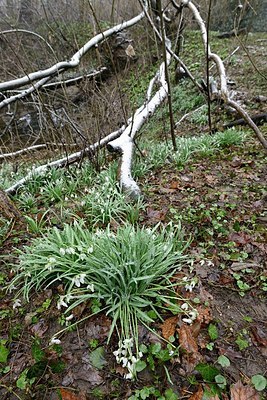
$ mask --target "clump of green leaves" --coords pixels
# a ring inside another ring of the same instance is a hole
[[[23,283],[18,295],[23,295],[28,300],[32,289],[40,290],[60,281],[64,283],[65,294],[59,298],[58,308],[66,307],[68,312],[81,303],[88,300],[100,299],[101,305],[97,311],[105,310],[107,315],[111,316],[113,320],[110,336],[116,327],[122,340],[133,337],[138,347],[138,332],[137,325],[139,320],[147,325],[154,320],[147,314],[147,310],[153,310],[156,316],[160,317],[155,304],[161,307],[170,307],[174,309],[176,304],[173,299],[177,299],[170,278],[181,264],[183,258],[182,253],[185,246],[180,226],[174,227],[170,225],[159,230],[157,225],[154,229],[139,228],[129,225],[125,225],[118,228],[115,235],[108,226],[106,230],[98,230],[94,233],[85,228],[83,221],[77,221],[72,225],[65,225],[62,231],[56,228],[51,229],[48,234],[34,240],[31,246],[26,247],[20,252],[18,268],[18,273],[12,282],[11,286]],[[180,307],[176,306],[177,313]]]

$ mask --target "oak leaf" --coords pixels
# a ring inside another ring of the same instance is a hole
[[[169,340],[169,338],[175,334],[177,322],[178,322],[178,316],[172,316],[174,317],[167,318],[163,323],[161,326],[162,331],[162,335],[164,339]]]
[[[202,400],[203,394],[203,390],[201,385],[199,385],[197,392],[196,392],[191,396],[190,396],[189,400]]]
[[[77,394],[72,391],[62,388],[60,388],[60,392],[62,399],[63,400],[86,400],[84,395],[82,394]]]
[[[242,384],[243,383],[239,380],[233,385],[232,385],[230,390],[231,396],[231,400],[260,400],[260,396],[259,395],[253,387],[246,385],[246,386]]]

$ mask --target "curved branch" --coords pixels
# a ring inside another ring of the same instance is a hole
[[[128,27],[132,26],[141,20],[145,16],[144,11],[137,16],[128,21],[119,24],[97,35],[91,39],[81,48],[75,53],[69,61],[61,61],[46,69],[31,73],[20,78],[15,79],[7,82],[0,83],[0,91],[15,89],[40,79],[50,78],[54,75],[62,72],[67,69],[73,68],[79,65],[81,59],[91,48],[96,46],[110,36],[121,31]],[[2,104],[0,103],[0,109]]]
[[[23,33],[30,34],[37,37],[38,38],[44,42],[48,47],[51,51],[55,57],[56,59],[56,55],[54,50],[50,44],[46,41],[46,39],[39,34],[38,33],[23,29],[15,28],[17,29],[8,30],[4,31],[0,31],[0,34],[3,35],[13,33]]]
[[[220,57],[216,54],[211,52],[210,47],[208,44],[207,36],[207,32],[205,24],[196,6],[189,0],[182,0],[182,4],[190,9],[193,14],[195,19],[199,26],[202,36],[205,51],[208,55],[209,59],[213,60],[215,63],[219,74],[220,80],[220,95],[223,101],[230,106],[236,109],[237,111],[244,119],[254,132],[261,143],[267,151],[267,141],[257,126],[252,120],[245,110],[239,105],[234,101],[230,99],[229,92],[227,86],[227,82],[225,69],[224,64]]]

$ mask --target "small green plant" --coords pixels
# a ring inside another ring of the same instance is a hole
[[[237,345],[240,351],[244,350],[249,347],[249,343],[246,337],[247,337],[248,333],[246,329],[243,329],[242,332],[240,332],[235,342]]]
[[[36,234],[40,234],[44,229],[47,223],[46,218],[47,213],[48,215],[49,210],[48,210],[46,211],[45,211],[41,217],[40,217],[36,215],[34,218],[27,215],[24,217],[27,223],[29,231],[32,233]]]
[[[257,391],[262,391],[266,389],[267,385],[267,380],[263,375],[257,374],[258,375],[254,375],[251,379],[251,382],[254,386]]]
[[[152,229],[140,228],[127,225],[118,228],[115,235],[109,227],[105,230],[99,230],[94,233],[86,230],[82,221],[77,221],[72,225],[65,225],[62,231],[54,228],[45,236],[34,240],[32,245],[20,252],[20,262],[18,268],[18,274],[13,280],[11,286],[23,281],[23,286],[18,293],[28,299],[32,289],[39,290],[44,287],[48,287],[60,280],[64,282],[65,295],[60,296],[58,303],[58,308],[67,307],[67,314],[75,307],[86,300],[100,299],[101,307],[96,311],[105,310],[113,319],[109,338],[116,327],[120,337],[118,356],[123,342],[133,340],[137,354],[134,362],[138,361],[138,321],[149,324],[154,320],[148,316],[147,311],[153,309],[157,318],[161,318],[155,304],[179,312],[180,308],[172,299],[177,300],[177,296],[171,283],[170,278],[175,270],[179,267],[183,259],[182,252],[186,243],[183,239],[181,228],[170,225],[158,231],[158,226]],[[129,356],[133,359],[132,349],[129,343]],[[135,371],[128,372],[133,376]]]
[[[123,192],[118,186],[116,182],[116,174],[113,166],[112,168],[99,174],[98,178],[95,183],[95,185],[88,189],[88,194],[82,199],[81,208],[86,218],[94,226],[105,226],[114,220],[120,221],[127,221],[133,224],[137,222],[141,211],[144,207],[144,203],[142,199],[139,199],[136,203],[132,203],[126,200]]]

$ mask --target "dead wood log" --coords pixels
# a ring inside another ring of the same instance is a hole
[[[221,39],[226,38],[228,38],[240,35],[241,34],[246,34],[247,32],[247,28],[241,28],[237,30],[235,29],[232,30],[227,32],[222,32],[217,35],[217,38]]]
[[[251,119],[257,126],[262,125],[267,122],[267,113],[262,113],[252,116],[250,116]],[[244,118],[241,118],[225,124],[224,123],[223,128],[227,129],[235,126],[243,126],[248,124]]]
[[[20,212],[9,197],[6,194],[1,188],[0,191],[0,208],[2,216],[8,219],[12,219],[23,220],[23,218]]]
[[[22,87],[31,83],[31,86],[22,92],[5,99],[0,102],[0,109],[22,98],[35,91],[44,85],[55,76],[59,75],[65,70],[77,67],[80,63],[81,59],[89,50],[105,40],[110,36],[134,25],[144,18],[145,14],[144,11],[135,17],[98,34],[87,42],[87,43],[76,52],[69,61],[61,61],[44,70],[40,70],[36,72],[30,73],[20,78],[17,78],[6,82],[0,83],[0,92],[4,92]]]

